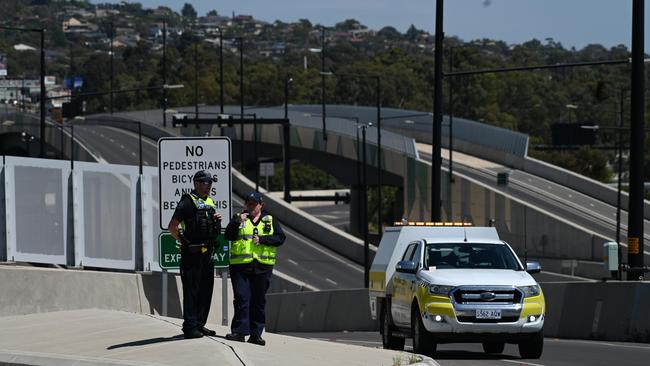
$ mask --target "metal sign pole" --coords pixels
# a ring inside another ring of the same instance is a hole
[[[222,281],[222,325],[227,327],[228,323],[228,269],[222,269],[220,270]]]
[[[168,286],[168,273],[166,269],[163,269],[162,272],[162,304],[162,316],[167,316],[167,312]]]

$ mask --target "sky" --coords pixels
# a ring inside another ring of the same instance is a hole
[[[466,41],[486,38],[504,41],[509,44],[519,44],[535,38],[542,41],[550,38],[567,48],[574,47],[579,49],[591,44],[600,44],[608,48],[623,44],[629,48],[631,43],[632,0],[447,0],[444,4],[444,31],[447,36],[457,36]],[[412,24],[433,34],[435,26],[435,0],[219,0],[129,0],[142,3],[145,8],[154,8],[162,4],[179,12],[185,2],[191,3],[200,15],[204,15],[210,10],[215,10],[222,15],[242,14],[251,15],[258,19],[270,22],[277,20],[292,22],[305,18],[316,24],[331,26],[346,19],[353,18],[372,29],[378,30],[386,26],[392,26],[403,33]],[[650,18],[650,4],[645,5],[645,51],[650,51],[650,34],[648,22]],[[121,2],[117,0],[92,0],[93,3]]]

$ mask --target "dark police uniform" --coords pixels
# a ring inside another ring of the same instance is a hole
[[[235,312],[231,326],[232,333],[226,336],[227,339],[243,341],[245,335],[250,335],[249,342],[264,345],[265,341],[261,337],[265,324],[265,308],[266,300],[265,296],[270,284],[270,280],[275,259],[275,249],[283,243],[286,237],[277,221],[265,211],[262,211],[259,220],[254,223],[249,215],[244,224],[242,224],[238,215],[231,220],[225,231],[225,238],[231,242],[230,272],[234,295],[234,304]],[[259,245],[252,244],[252,235],[259,235]]]
[[[214,266],[212,257],[216,243],[216,238],[222,229],[219,221],[214,220],[215,206],[210,196],[204,200],[196,196],[196,191],[183,195],[172,217],[181,222],[182,232],[181,258],[180,269],[183,288],[183,314],[184,320],[182,329],[186,336],[194,332],[203,332],[209,313],[213,289],[214,277]]]

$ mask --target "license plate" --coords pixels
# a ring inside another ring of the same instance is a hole
[[[486,309],[488,310],[481,309],[477,309],[476,312],[476,319],[501,319],[501,310],[499,309]]]

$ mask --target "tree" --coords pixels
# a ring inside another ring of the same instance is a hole
[[[185,18],[189,19],[191,22],[195,21],[197,17],[197,13],[192,4],[188,3],[184,3],[184,4],[181,11],[181,15]]]
[[[218,12],[215,10],[210,10],[207,14],[207,16],[216,16],[214,17],[218,16]]]

